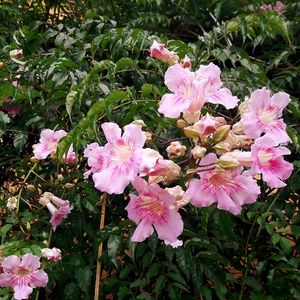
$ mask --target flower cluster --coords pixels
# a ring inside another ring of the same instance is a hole
[[[268,4],[263,4],[259,9],[258,11],[261,12],[270,11],[274,11],[280,13],[284,12],[286,8],[284,4],[280,1],[277,1],[275,5],[272,6],[271,4],[267,5]]]

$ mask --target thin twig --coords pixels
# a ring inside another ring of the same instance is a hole
[[[101,281],[101,263],[100,259],[102,255],[103,249],[103,243],[101,242],[98,247],[97,259],[96,274],[95,287],[95,291],[94,300],[98,300],[100,299]],[[105,215],[107,200],[107,195],[105,192],[102,196],[102,206],[101,213],[100,224],[99,228],[101,231],[104,227],[105,221]]]

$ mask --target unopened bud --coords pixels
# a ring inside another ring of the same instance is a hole
[[[5,66],[6,65],[2,62],[0,62],[0,70],[4,68]]]
[[[186,127],[182,130],[184,130],[185,137],[186,136],[190,138],[196,138],[200,137],[200,133],[196,128],[192,126],[187,126],[189,127]]]
[[[177,120],[176,124],[178,128],[182,129],[186,127],[187,125],[186,121],[182,119],[178,119],[180,120]]]
[[[216,163],[217,170],[218,169],[229,170],[233,170],[239,167],[240,165],[239,161],[235,159],[232,157],[223,157],[225,158],[220,158]]]
[[[31,162],[33,163],[37,163],[40,161],[34,156],[33,155],[30,159]]]
[[[35,186],[30,184],[27,185],[27,190],[31,192],[34,192],[35,190]]]
[[[70,183],[66,183],[65,186],[66,189],[70,189],[70,188],[74,187],[74,184]]]
[[[180,143],[181,142],[176,141],[175,142],[171,142],[171,144],[167,147],[166,151],[168,155],[169,158],[180,157],[184,156],[187,148]]]
[[[206,152],[206,148],[200,146],[196,146],[191,150],[192,156],[193,154],[194,159],[199,159],[203,158]]]
[[[225,142],[220,142],[222,143],[219,143],[213,146],[213,147],[218,155],[221,155],[227,152],[231,151],[231,147],[229,143]]]
[[[183,113],[183,117],[186,122],[190,124],[195,124],[198,120],[199,122],[200,114],[200,109],[199,111],[193,112],[194,113],[187,111]]]
[[[143,120],[135,120],[130,124],[132,124],[142,127],[146,127],[146,125]]]
[[[11,51],[10,52],[9,54],[11,58],[18,58],[23,56],[23,51],[22,49],[18,50],[20,49],[16,49]]]
[[[58,182],[62,182],[64,178],[62,174],[58,174],[57,177]]]
[[[230,132],[230,125],[222,125],[224,126],[220,126],[213,135],[213,140],[216,144],[217,143],[224,141],[228,136]]]
[[[26,224],[26,228],[29,232],[31,228],[31,226],[29,222],[28,221]]]
[[[146,136],[146,143],[148,143],[152,142],[152,133],[143,131],[143,132]]]

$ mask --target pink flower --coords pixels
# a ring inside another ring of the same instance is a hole
[[[170,188],[165,188],[165,189],[175,200],[174,204],[176,209],[178,210],[180,208],[186,205],[190,202],[190,200],[186,195],[186,194],[182,188],[181,186],[177,185],[177,186]]]
[[[69,148],[68,152],[63,156],[64,161],[67,163],[72,163],[76,162],[76,156],[74,151],[73,150],[73,146],[72,144]]]
[[[179,236],[183,230],[183,223],[180,214],[175,210],[174,203],[175,199],[165,190],[161,188],[156,184],[149,184],[144,180],[137,176],[132,183],[134,187],[138,192],[138,196],[130,194],[130,201],[126,208],[128,213],[128,217],[138,225],[131,239],[133,242],[142,242],[154,232],[154,228],[156,229],[159,239],[163,240],[167,244],[173,244],[177,246]]]
[[[174,141],[170,143],[170,144],[166,149],[167,154],[169,158],[173,158],[180,157],[184,156],[186,152],[186,146],[184,146],[178,141]]]
[[[41,249],[43,257],[50,261],[57,261],[61,260],[61,250],[57,248],[53,247],[52,249],[48,248]]]
[[[245,134],[249,137],[255,139],[261,136],[262,133],[265,133],[265,135],[281,143],[289,142],[290,139],[286,132],[286,125],[281,118],[283,109],[287,106],[290,101],[289,95],[287,93],[281,92],[274,94],[270,99],[270,91],[265,88],[255,90],[251,95],[249,100],[248,107],[247,111],[242,115],[241,122],[243,123]]]
[[[98,143],[93,143],[88,145],[84,152],[84,157],[88,158],[88,165],[91,169],[84,173],[84,178],[86,179],[92,173],[100,172],[105,166],[106,168],[108,157],[109,157],[109,153],[104,147],[100,147]]]
[[[176,54],[176,53],[169,51],[167,48],[166,49],[164,44],[161,44],[154,40],[152,45],[150,48],[150,56],[154,58],[156,58],[162,61],[166,62],[171,65],[173,65],[178,61],[178,57]]]
[[[212,63],[208,64],[210,65],[204,66],[202,65],[196,72],[196,79],[200,81],[204,99],[206,103],[207,102],[215,104],[221,104],[227,108],[227,109],[231,109],[237,106],[239,100],[236,96],[232,96],[230,90],[226,88],[222,88],[223,84],[220,77],[221,71],[219,67]]]
[[[277,1],[275,6],[274,7],[274,11],[278,12],[279,13],[284,12],[286,8],[284,4],[280,1]]]
[[[157,165],[159,159],[163,159],[163,157],[156,151],[150,148],[145,148],[144,150],[143,148],[142,159],[140,166],[139,175],[142,176],[146,176],[148,175],[155,170],[155,166]]]
[[[256,182],[252,177],[241,174],[243,168],[241,167],[235,170],[218,171],[215,169],[211,170],[210,168],[212,164],[216,163],[218,157],[214,154],[210,153],[201,160],[200,165],[203,169],[199,173],[201,179],[192,179],[185,194],[191,199],[192,204],[198,207],[206,207],[216,203],[218,208],[229,211],[233,214],[237,215],[241,213],[241,205],[254,203],[260,193],[260,189]],[[208,168],[204,169],[205,165]]]
[[[45,192],[41,198],[39,199],[39,203],[47,207],[52,216],[50,222],[52,225],[53,230],[55,231],[57,227],[62,221],[65,218],[70,214],[73,207],[68,200],[63,200],[55,196],[51,193],[49,192]]]
[[[259,8],[258,12],[272,11],[273,9],[271,4],[269,5],[264,4]]]
[[[124,127],[124,133],[121,138],[121,130],[117,124],[113,123],[105,123],[101,126],[108,142],[105,146],[103,150],[100,151],[103,156],[103,161],[106,161],[105,167],[94,173],[93,178],[95,185],[95,187],[101,191],[111,194],[121,194],[129,183],[137,176],[142,159],[143,148],[146,138],[145,134],[142,131],[141,127],[133,124],[130,124]]]
[[[287,162],[283,159],[283,155],[287,155],[291,153],[286,147],[278,146],[279,142],[267,136],[264,136],[258,139],[257,139],[254,145],[252,145],[251,150],[253,162],[251,170],[251,174],[262,173],[262,177],[265,182],[271,187],[276,188],[281,188],[287,185],[281,181],[287,179],[291,174],[293,169],[293,165]]]
[[[40,287],[45,287],[48,282],[48,277],[46,273],[42,270],[38,270],[40,267],[39,257],[31,254],[26,254],[20,257],[20,258],[14,255],[8,256],[2,263],[2,267],[4,272],[0,275],[0,286],[5,287],[12,287],[14,290],[14,297],[18,300],[27,299],[32,292],[33,288]]]
[[[213,133],[221,126],[226,124],[226,120],[222,117],[214,117],[212,116],[208,113],[206,113],[206,115],[202,117],[199,121],[194,124],[193,126],[198,129],[201,134],[202,135],[207,136]]]
[[[166,117],[175,118],[179,117],[181,112],[186,112],[193,102],[193,111],[191,110],[189,111],[194,112],[201,109],[204,104],[204,100],[201,93],[201,87],[198,81],[194,80],[194,73],[185,68],[181,67],[178,63],[173,66],[169,67],[165,74],[165,83],[172,94],[166,94],[162,97],[158,111],[166,116]]]
[[[64,130],[54,131],[50,129],[45,129],[41,132],[41,136],[39,142],[39,143],[34,145],[34,150],[33,152],[36,158],[40,160],[45,159],[48,155],[56,153],[57,145],[60,139],[66,136],[67,134]]]

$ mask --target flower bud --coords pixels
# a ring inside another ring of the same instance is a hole
[[[182,119],[178,119],[180,120],[177,120],[176,124],[178,128],[182,129],[186,127],[187,125],[186,121]]]
[[[30,159],[31,162],[33,163],[37,163],[40,161],[34,156],[33,155]]]
[[[150,56],[156,58],[160,60],[168,63],[169,65],[173,65],[177,63],[179,59],[175,52],[169,51],[167,48],[166,49],[164,44],[159,44],[155,39],[151,47],[150,48]]]
[[[62,174],[58,174],[57,177],[58,182],[62,182],[64,178]]]
[[[217,144],[213,146],[213,147],[218,155],[221,155],[225,153],[230,151],[231,149],[231,145],[229,143],[225,142],[221,142]]]
[[[26,188],[27,188],[28,191],[33,192],[35,191],[35,186],[30,184],[28,184]]]
[[[193,154],[194,159],[199,159],[203,158],[206,152],[206,148],[200,146],[196,146],[191,150],[192,156]]]
[[[176,185],[178,186],[176,186],[172,188],[166,188],[165,190],[175,199],[175,203],[174,204],[177,209],[186,205],[190,202],[190,200],[186,195],[184,191],[181,187],[181,186]]]
[[[192,65],[190,58],[186,55],[185,54],[184,60],[183,58],[180,62],[180,65],[184,68],[188,68],[190,69]]]
[[[230,132],[230,125],[222,125],[224,126],[220,126],[213,135],[213,140],[215,143],[219,143],[225,140],[228,136]]]
[[[18,198],[14,196],[15,197],[8,198],[6,206],[9,210],[15,210],[17,207],[18,202]]]
[[[248,110],[248,106],[249,98],[247,97],[245,97],[245,99],[238,107],[238,111],[241,117],[242,117],[244,113]]]
[[[31,225],[28,221],[26,224],[26,228],[29,232],[31,228]]]
[[[183,113],[183,117],[186,122],[190,124],[195,124],[198,120],[199,122],[200,114],[200,110],[199,110],[195,112],[193,112],[187,111]]]
[[[198,129],[193,126],[190,126],[186,127],[182,130],[184,130],[185,137],[186,136],[190,138],[196,138],[200,137],[200,133]]]
[[[146,127],[146,125],[143,120],[135,120],[132,122],[130,123],[141,127]]]
[[[147,143],[151,143],[152,141],[152,133],[144,131],[143,132],[146,136],[146,141],[145,142]]]
[[[171,142],[171,143],[167,148],[166,150],[169,158],[180,157],[184,156],[186,151],[186,146],[181,145],[181,143],[177,141],[173,142]]]
[[[70,189],[70,188],[74,187],[74,184],[70,183],[66,183],[65,186],[66,189]]]
[[[4,68],[5,66],[6,65],[2,62],[0,62],[0,70]]]
[[[217,170],[218,169],[229,170],[233,170],[239,167],[240,165],[239,161],[230,155],[223,154],[220,158],[216,163]]]

